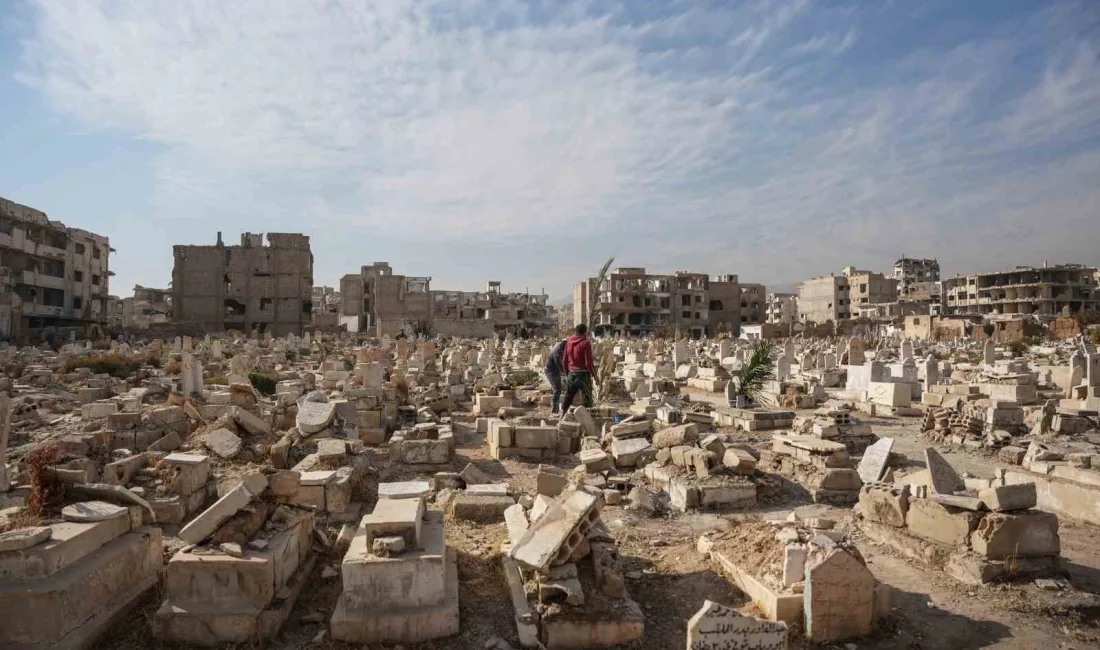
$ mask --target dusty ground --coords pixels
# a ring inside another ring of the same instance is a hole
[[[1062,547],[1069,580],[1065,591],[1043,591],[1031,583],[967,588],[943,574],[926,571],[857,535],[857,542],[875,576],[892,587],[893,612],[869,638],[823,647],[868,650],[906,649],[925,650],[1100,648],[1100,547],[1097,529],[1062,524]],[[684,647],[687,621],[706,599],[740,607],[746,598],[695,551],[695,540],[702,532],[728,529],[732,515],[698,514],[650,518],[613,506],[603,512],[603,521],[618,540],[630,595],[641,605],[647,621],[644,641],[632,648],[667,650]],[[407,650],[482,650],[489,639],[499,637],[517,644],[510,605],[499,563],[499,547],[506,535],[503,523],[489,526],[449,522],[448,543],[458,551],[462,636],[403,648]],[[338,567],[339,557],[322,557],[278,640],[263,647],[285,650],[296,648],[396,648],[401,646],[349,646],[326,639],[314,644],[314,637],[323,630],[340,591],[339,578],[321,579],[324,566]],[[534,492],[536,465],[488,458],[484,438],[465,426],[458,426],[456,471],[471,461],[493,477],[511,482],[514,491]],[[102,650],[172,647],[157,643],[149,634],[147,621],[161,600],[158,595],[118,625],[98,647]],[[920,453],[926,445],[917,433],[917,419],[872,419],[876,434],[895,438],[895,450],[906,454],[914,466],[924,465]],[[770,518],[784,518],[794,508],[801,516],[830,516],[844,522],[850,511],[794,501],[780,491],[755,513]],[[990,477],[996,463],[989,457],[948,452],[947,457],[959,470]],[[379,471],[379,480],[399,480],[413,477],[403,469],[386,467]],[[798,641],[791,648],[814,647]],[[753,436],[760,442],[769,436]]]

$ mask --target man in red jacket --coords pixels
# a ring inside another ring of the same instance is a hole
[[[596,376],[591,345],[587,337],[587,327],[583,323],[576,326],[574,335],[566,340],[563,361],[563,368],[568,376],[568,388],[560,410],[563,414],[568,410],[578,392],[581,392],[585,406],[591,407],[593,404],[592,383]]]

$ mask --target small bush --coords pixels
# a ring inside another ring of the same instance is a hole
[[[160,369],[162,366],[162,362],[161,357],[156,353],[151,351],[146,354],[144,358],[144,362],[151,367]]]
[[[119,378],[124,378],[134,373],[141,365],[140,361],[126,358],[118,354],[106,354],[79,358],[68,361],[63,368],[64,372],[72,372],[78,368],[90,368],[94,374],[107,374]]]
[[[307,347],[303,347],[298,349],[298,355],[301,356],[309,356],[311,353],[311,348]]]
[[[181,362],[171,362],[164,367],[165,373],[169,375],[179,374],[182,369]]]
[[[1015,341],[1008,346],[1014,356],[1018,357],[1022,356],[1026,353],[1030,346],[1027,341]]]
[[[261,395],[270,396],[276,393],[277,378],[261,373],[254,372],[249,374],[249,379],[251,384]]]

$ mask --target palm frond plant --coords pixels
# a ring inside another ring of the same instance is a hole
[[[594,356],[598,365],[597,370],[598,381],[595,382],[593,399],[596,404],[606,402],[611,396],[612,381],[616,363],[614,352],[614,342],[606,341],[597,346]]]
[[[749,357],[740,368],[734,372],[731,378],[733,395],[742,396],[749,402],[759,404],[764,382],[775,376],[777,356],[775,346],[767,342],[759,342],[753,348]]]

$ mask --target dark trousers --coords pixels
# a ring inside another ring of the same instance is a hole
[[[568,385],[565,395],[565,399],[561,406],[561,410],[564,414],[570,407],[574,399],[579,392],[586,407],[593,407],[593,401],[592,378],[590,373],[586,371],[577,370],[569,372]]]
[[[546,377],[552,389],[552,404],[551,413],[558,413],[562,394],[562,378],[560,374],[555,372],[546,372]]]

